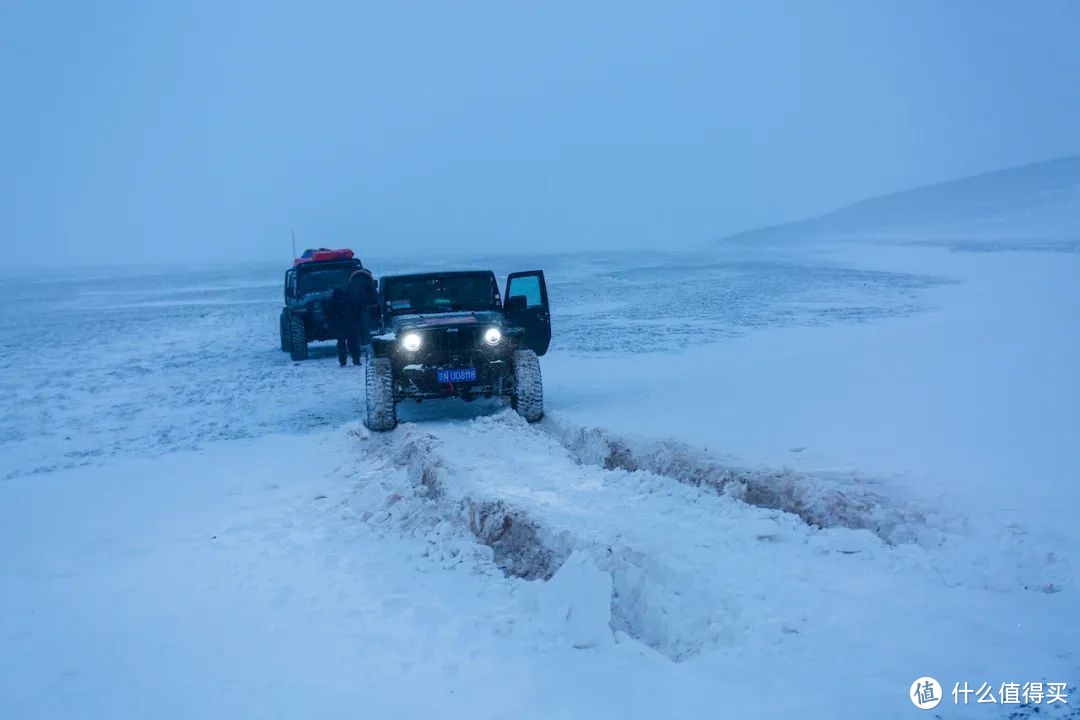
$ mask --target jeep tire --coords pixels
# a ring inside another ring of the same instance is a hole
[[[511,405],[527,422],[536,422],[544,416],[542,378],[538,356],[530,349],[520,349],[513,353],[512,364],[514,376],[514,390],[511,396]]]
[[[367,355],[365,364],[366,415],[364,425],[371,431],[382,432],[394,429],[397,424],[396,405],[391,362],[389,358]]]
[[[283,310],[279,318],[280,342],[282,351],[289,352],[291,345],[291,330],[288,324],[288,317],[287,312]]]
[[[308,346],[303,318],[297,315],[289,315],[290,344],[289,349],[292,361],[300,361],[308,359]]]

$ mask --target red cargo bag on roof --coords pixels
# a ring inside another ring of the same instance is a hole
[[[333,250],[321,248],[316,250],[306,250],[301,257],[294,260],[294,265],[299,265],[303,263],[316,262],[324,262],[340,260],[351,260],[354,256],[352,249],[341,249]]]

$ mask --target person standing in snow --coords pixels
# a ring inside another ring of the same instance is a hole
[[[344,367],[347,363],[347,357],[351,356],[354,365],[359,365],[361,361],[362,348],[367,342],[374,327],[374,314],[377,310],[377,302],[374,279],[369,270],[361,269],[351,274],[346,288],[335,288],[331,301],[330,315],[337,338],[337,347],[339,363]]]
[[[378,306],[376,284],[371,272],[363,267],[351,274],[348,285],[349,302],[354,318],[354,332],[360,343],[366,344],[370,338],[377,330]]]
[[[348,354],[352,354],[354,363],[359,365],[359,350],[358,339],[353,331],[356,323],[353,317],[347,288],[334,288],[329,305],[328,318],[337,341],[337,352],[340,366],[346,367]]]

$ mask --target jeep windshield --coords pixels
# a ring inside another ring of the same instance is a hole
[[[298,274],[298,287],[301,295],[330,291],[336,288],[345,288],[352,273],[358,269],[356,266],[339,267],[334,268],[316,269],[306,269]]]
[[[384,278],[382,292],[385,311],[389,314],[420,314],[465,311],[493,310],[497,308],[494,276],[488,272],[431,275],[395,276]]]

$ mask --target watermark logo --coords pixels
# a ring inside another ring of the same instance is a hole
[[[910,690],[909,696],[913,704],[917,707],[924,710],[932,709],[938,706],[942,699],[942,687],[938,681],[931,677],[925,676],[919,678],[912,683]]]
[[[1068,705],[1068,694],[1070,690],[1075,691],[1076,687],[1064,682],[1036,681],[1024,682],[1003,682],[996,686],[984,681],[976,686],[966,681],[955,683],[951,692],[953,705],[985,704],[1023,706],[1053,705],[1057,704]],[[937,707],[943,700],[942,686],[936,679],[924,675],[911,684],[909,691],[909,698],[916,707],[927,710]],[[1039,712],[1039,708],[1035,707],[1033,712]]]

